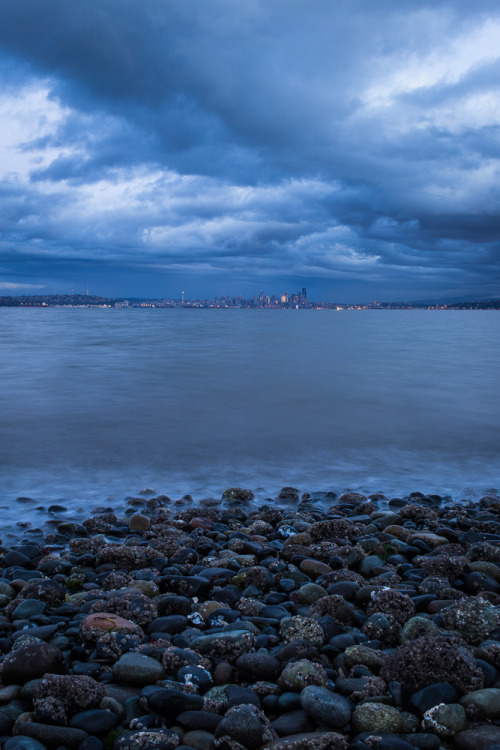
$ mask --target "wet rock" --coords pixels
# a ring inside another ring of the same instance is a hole
[[[444,613],[443,617],[445,626],[449,629],[457,631],[469,644],[478,644],[487,638],[489,634],[496,630],[500,625],[500,607],[495,606],[484,600],[473,597],[461,600],[447,609]]]
[[[302,572],[314,579],[331,572],[330,566],[317,560],[307,558],[309,559],[302,560],[299,567]],[[326,591],[321,595],[325,596]]]
[[[456,750],[485,750],[490,746],[500,744],[500,727],[493,725],[484,725],[473,728],[467,729],[458,733],[454,739]]]
[[[204,595],[208,594],[210,587],[210,583],[208,579],[198,575],[192,575],[188,577],[177,575],[162,575],[157,581],[162,593],[169,593],[186,597],[191,597],[199,595]]]
[[[389,732],[366,732],[358,734],[355,741],[349,746],[353,750],[366,750],[367,747],[371,750],[413,750],[414,746],[400,736]]]
[[[375,733],[392,733],[397,734],[402,733],[405,729],[405,723],[402,715],[396,708],[382,703],[371,702],[358,705],[354,710],[351,721],[353,732],[360,733],[369,731]]]
[[[34,715],[40,720],[49,718],[54,715],[61,718],[63,724],[67,723],[68,718],[77,712],[96,707],[105,696],[105,686],[88,676],[46,674],[36,685],[33,692]]]
[[[341,734],[333,732],[314,732],[312,733],[302,733],[293,735],[276,740],[269,743],[265,746],[265,750],[347,750],[348,744]]]
[[[255,641],[253,634],[245,630],[236,630],[232,631],[215,633],[195,638],[190,644],[192,649],[200,653],[214,656],[231,661],[235,661],[240,655],[253,649]]]
[[[229,502],[233,501],[237,501],[242,503],[246,503],[251,501],[254,497],[254,493],[249,489],[237,488],[229,488],[223,492],[222,497],[222,501]]]
[[[340,495],[337,501],[339,505],[346,504],[357,506],[362,503],[366,502],[367,498],[362,494],[354,491],[350,491],[344,493]]]
[[[6,567],[14,566],[25,567],[29,566],[30,562],[30,558],[27,556],[16,550],[10,550],[3,556],[2,563],[3,566]]]
[[[28,619],[33,616],[43,613],[46,608],[46,603],[36,599],[25,599],[19,603],[12,613],[13,620],[18,619]]]
[[[313,719],[320,724],[331,726],[338,729],[343,728],[349,721],[351,716],[352,706],[351,702],[345,698],[329,690],[319,686],[312,685],[304,688],[301,693],[300,698],[301,706],[308,714]]]
[[[385,588],[378,591],[376,590],[372,592],[366,611],[368,615],[375,613],[381,613],[392,616],[398,623],[403,624],[412,618],[415,614],[415,606],[409,596],[398,591]]]
[[[323,667],[318,664],[305,659],[299,659],[289,663],[284,667],[282,672],[278,681],[279,686],[284,690],[292,690],[300,692],[305,687],[309,685],[316,685],[324,687],[328,684],[328,677]]]
[[[188,619],[182,615],[174,615],[174,614],[156,618],[149,623],[146,629],[146,633],[158,633],[163,632],[173,634],[182,632],[188,626]]]
[[[90,609],[91,613],[111,613],[120,617],[131,621],[140,626],[144,626],[148,624],[157,617],[158,611],[155,603],[147,596],[137,589],[133,589],[127,588],[109,592],[105,600],[98,600],[92,604]]]
[[[477,668],[472,650],[467,645],[462,639],[452,636],[441,636],[431,637],[425,636],[402,644],[396,648],[388,655],[379,675],[388,683],[395,680],[399,681],[405,690],[412,693],[428,685],[439,682],[448,682],[462,694],[482,687],[484,683],[482,671]]]
[[[401,643],[408,641],[424,636],[430,636],[439,635],[440,631],[438,626],[431,620],[424,617],[415,616],[408,620],[403,627],[400,636]]]
[[[201,696],[169,688],[151,686],[144,689],[142,694],[146,700],[149,707],[153,712],[165,717],[173,719],[184,711],[195,711],[202,710],[204,703]]]
[[[422,723],[423,728],[427,731],[432,732],[444,740],[451,739],[459,732],[463,730],[467,723],[466,711],[461,704],[441,704],[437,705],[425,712]]]
[[[37,740],[26,736],[18,735],[7,740],[3,746],[4,750],[46,750],[45,746]]]
[[[17,648],[7,655],[1,665],[1,673],[3,684],[23,684],[31,680],[49,673],[62,674],[67,670],[62,653],[55,647],[45,643],[33,643]]]
[[[257,694],[252,689],[237,685],[225,685],[224,690],[227,697],[227,703],[229,707],[244,704],[250,704],[260,708],[261,706],[261,702]]]
[[[56,606],[64,600],[65,592],[61,584],[53,580],[41,578],[40,580],[31,580],[18,592],[16,599],[8,606],[13,608],[23,600],[28,599],[35,599],[44,602],[50,606]]]
[[[297,599],[300,604],[308,605],[312,604],[326,595],[327,595],[326,589],[313,583],[308,583],[301,586],[297,593]]]
[[[488,688],[480,690],[474,691],[463,696],[459,701],[462,706],[467,710],[467,714],[474,720],[494,720],[500,718],[500,689],[492,688]]]
[[[110,661],[115,661],[123,654],[137,649],[143,639],[135,635],[119,633],[112,631],[101,636],[97,641],[95,645],[95,652],[97,660]]]
[[[118,723],[118,718],[115,713],[108,710],[96,709],[92,709],[75,714],[70,721],[70,726],[83,730],[90,734],[100,737],[107,735],[111,730],[115,728]]]
[[[378,555],[367,555],[362,561],[359,567],[360,574],[370,579],[373,576],[377,574],[374,572],[383,566],[384,562]]]
[[[222,719],[221,715],[208,711],[198,711],[190,710],[179,714],[176,719],[176,723],[178,724],[186,730],[202,730],[214,733]]]
[[[347,539],[351,539],[359,534],[359,528],[353,523],[347,519],[342,518],[321,521],[314,523],[309,527],[308,532],[313,542],[334,538]]]
[[[374,672],[378,673],[381,668],[385,663],[385,657],[381,651],[360,644],[358,645],[348,646],[344,652],[344,662],[346,667],[350,669],[356,665],[364,665]]]
[[[422,715],[431,708],[441,703],[447,704],[456,702],[458,698],[458,692],[449,682],[441,682],[426,686],[412,695],[410,699],[410,703],[413,708],[420,715]]]
[[[105,633],[112,632],[135,635],[142,638],[144,634],[142,628],[134,622],[119,616],[111,612],[98,612],[87,616],[82,622],[80,626],[80,634],[83,640],[89,642],[94,642]]]
[[[367,618],[363,625],[362,632],[367,636],[369,640],[378,640],[385,646],[389,646],[394,645],[400,642],[401,627],[396,618],[388,614],[384,614],[377,612]]]
[[[278,718],[271,722],[271,725],[275,732],[281,737],[300,733],[313,731],[314,727],[313,723],[309,717],[308,713],[302,709],[296,709],[298,710],[288,712],[281,714]]]
[[[113,666],[113,676],[116,681],[138,686],[142,686],[155,683],[166,675],[160,662],[150,657],[134,652],[123,654]]]
[[[151,528],[151,524],[150,520],[147,516],[140,514],[134,514],[130,517],[128,526],[131,531],[146,531]]]
[[[262,745],[276,738],[276,734],[272,729],[269,721],[265,718],[264,714],[253,706],[244,704],[229,709],[215,731],[216,747],[223,748],[228,745],[225,738],[236,741],[248,750],[256,750]]]
[[[113,750],[173,750],[180,745],[179,735],[175,732],[165,729],[157,729],[159,730],[133,731],[126,732],[115,740],[112,746]]]
[[[290,642],[299,639],[307,642],[316,647],[322,646],[324,642],[324,633],[320,625],[313,619],[300,616],[293,616],[281,620],[280,625],[280,635],[285,642]]]
[[[440,738],[436,735],[417,731],[415,733],[403,735],[404,740],[412,746],[421,750],[439,750],[440,746]]]
[[[71,727],[56,726],[52,725],[33,722],[24,722],[16,726],[18,734],[27,736],[37,740],[43,745],[55,747],[65,746],[70,749],[77,748],[88,736],[87,732],[83,730]]]
[[[97,564],[100,565],[110,564],[116,566],[116,568],[130,571],[145,567],[151,563],[153,559],[157,556],[154,549],[149,547],[143,547],[136,545],[108,544],[97,551]]]
[[[241,656],[236,660],[235,665],[236,669],[242,678],[249,682],[260,680],[273,681],[277,679],[281,671],[281,666],[277,659],[270,655],[265,653],[248,653]]]

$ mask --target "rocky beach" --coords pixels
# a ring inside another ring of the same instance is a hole
[[[130,498],[122,513],[104,506],[83,522],[53,519],[44,533],[34,530],[0,548],[0,745],[7,750],[174,750],[403,750],[420,749],[498,750],[500,744],[500,500],[494,490],[475,503],[416,492],[400,499],[351,492],[327,497],[328,508],[292,487],[284,487],[277,497],[257,505],[250,490],[231,488],[219,498],[193,503],[189,495],[175,501],[163,495]]]

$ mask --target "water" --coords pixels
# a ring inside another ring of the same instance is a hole
[[[14,503],[16,496],[28,496],[41,506],[60,501],[72,511],[135,495],[145,486],[175,498],[189,491],[195,498],[218,497],[226,487],[238,485],[258,490],[258,497],[274,496],[283,485],[291,484],[303,491],[356,489],[366,492],[381,491],[392,497],[416,490],[452,495],[454,499],[479,497],[499,484],[500,415],[497,378],[500,371],[500,315],[494,311],[300,311],[114,309],[1,309],[0,313],[0,502],[4,525],[25,518],[36,523],[36,505]]]

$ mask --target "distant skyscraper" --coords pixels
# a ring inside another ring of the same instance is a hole
[[[302,297],[304,300],[307,299],[306,288],[302,288]]]

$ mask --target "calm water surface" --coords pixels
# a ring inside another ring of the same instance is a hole
[[[454,499],[479,496],[499,484],[500,406],[498,382],[500,369],[500,313],[493,311],[319,311],[40,309],[1,309],[0,315],[0,501],[4,521],[20,516],[16,496],[26,494],[41,504],[62,501],[69,509],[105,503],[109,497],[122,498],[148,487],[176,498],[188,492],[196,497],[217,496],[231,484],[258,489],[264,499],[289,483],[304,491],[355,489],[397,495],[415,490],[453,494]]]

